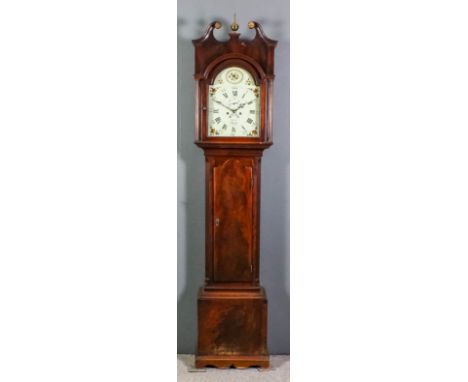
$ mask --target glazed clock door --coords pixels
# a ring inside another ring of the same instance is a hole
[[[214,238],[213,242],[214,268],[214,282],[249,282],[253,280],[253,258],[254,244],[253,229],[254,225],[253,218],[254,195],[253,194],[254,174],[253,159],[224,158],[213,169],[213,221]]]

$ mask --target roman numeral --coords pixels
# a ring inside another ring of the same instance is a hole
[[[227,93],[223,93],[223,96],[226,98],[228,98],[228,94]]]
[[[216,117],[218,118],[215,118],[215,122],[219,124],[221,122],[221,118],[220,117]]]
[[[232,93],[235,98],[236,96],[237,98],[238,92],[237,90],[233,90]]]
[[[255,110],[249,110],[250,114],[255,114]]]
[[[219,111],[219,109],[213,109],[212,112],[214,113],[218,113]]]
[[[248,118],[247,121],[247,123],[252,124],[253,120],[250,118]]]
[[[222,129],[225,130],[227,129],[227,125],[225,124],[223,124]]]

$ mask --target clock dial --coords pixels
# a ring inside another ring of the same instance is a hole
[[[237,67],[230,67],[221,71],[216,77],[213,84],[209,86],[208,101],[208,136],[243,137],[258,137],[260,128],[260,86],[257,86],[251,74],[243,68]]]

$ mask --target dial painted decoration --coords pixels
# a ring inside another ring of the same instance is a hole
[[[213,137],[219,136],[230,137],[258,137],[260,128],[260,86],[257,86],[251,74],[245,69],[238,67],[228,67],[220,72],[216,77],[212,85],[209,86],[208,101],[208,136]]]

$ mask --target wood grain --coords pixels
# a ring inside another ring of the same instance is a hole
[[[213,168],[213,207],[214,231],[213,245],[214,253],[214,282],[251,282],[253,278],[253,170],[253,159],[228,158],[220,165]]]
[[[256,36],[251,40],[241,40],[239,33],[230,33],[229,41],[217,41],[213,35],[214,21],[201,39],[193,40],[195,51],[195,79],[197,83],[195,121],[195,143],[205,151],[205,178],[206,196],[205,225],[205,284],[200,290],[198,298],[198,339],[196,359],[196,367],[214,366],[221,367],[269,367],[267,344],[267,297],[259,282],[260,202],[261,159],[264,150],[272,145],[272,123],[271,119],[272,93],[272,84],[274,76],[274,50],[277,42],[266,37],[260,25],[255,23]],[[207,112],[208,88],[218,73],[229,66],[239,66],[250,72],[260,89],[260,131],[258,137],[210,137],[207,133]]]

